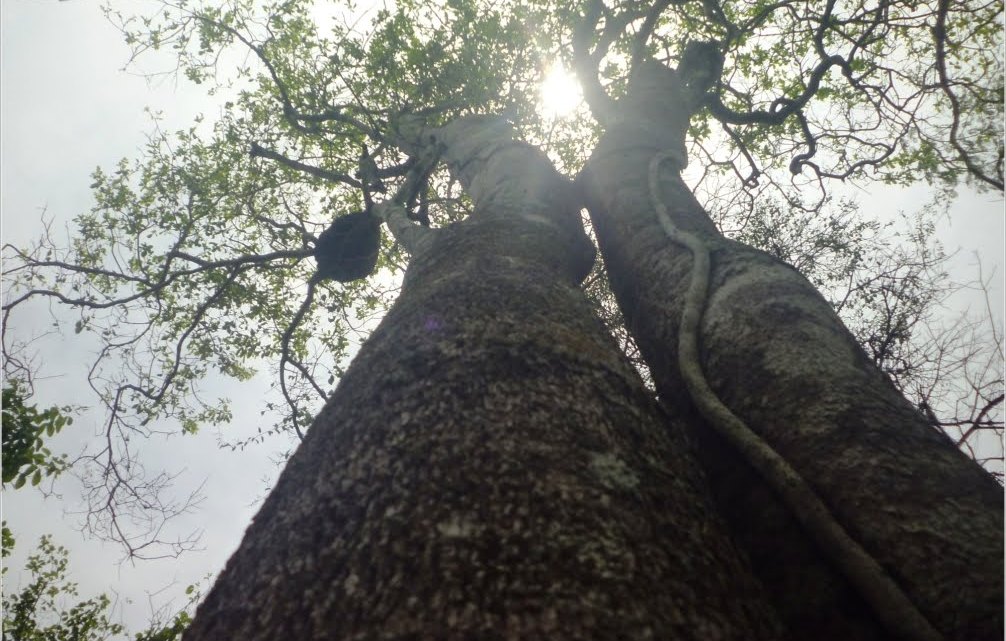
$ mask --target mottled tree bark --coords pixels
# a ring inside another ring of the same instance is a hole
[[[774,614],[716,515],[679,423],[668,422],[591,311],[578,286],[593,258],[567,184],[540,153],[504,138],[505,128],[485,137],[467,125],[436,131],[452,166],[475,197],[476,215],[440,231],[412,259],[401,296],[363,347],[289,463],[185,635],[188,640],[387,639],[775,639],[778,632]]]
[[[1002,639],[1003,618],[1003,488],[924,420],[872,363],[818,292],[796,270],[764,253],[723,238],[675,171],[664,171],[659,189],[676,225],[701,236],[711,251],[712,275],[701,330],[702,370],[720,399],[798,469],[850,533],[880,563],[939,631],[953,640]],[[628,96],[619,103],[620,122],[611,123],[579,178],[618,302],[666,404],[684,411],[689,401],[678,366],[678,329],[692,261],[689,250],[670,242],[656,219],[647,182],[649,163],[657,152],[679,149],[683,130],[673,71],[649,64],[637,74]],[[756,473],[706,427],[696,435],[718,502],[795,639],[889,639],[857,595],[805,535]]]

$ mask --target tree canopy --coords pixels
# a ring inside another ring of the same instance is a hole
[[[1003,189],[1003,90],[1001,4],[993,2],[852,1],[819,3],[709,0],[601,3],[447,1],[435,4],[405,1],[377,8],[305,1],[200,3],[176,0],[143,17],[107,7],[137,62],[154,49],[170,55],[177,65],[167,71],[204,86],[220,107],[179,132],[154,127],[140,156],[93,173],[94,207],[78,216],[68,242],[47,233],[29,247],[5,247],[4,363],[10,376],[32,377],[15,329],[19,306],[45,298],[74,313],[73,332],[93,335],[101,346],[89,378],[106,412],[108,441],[89,453],[89,463],[116,473],[91,476],[93,529],[144,502],[135,500],[163,484],[145,482],[127,437],[167,428],[188,432],[232,418],[230,399],[205,399],[196,392],[209,376],[245,380],[265,371],[276,393],[263,401],[261,434],[301,434],[343,373],[357,346],[396,294],[407,256],[385,235],[374,277],[345,284],[319,282],[312,304],[306,304],[318,238],[338,216],[363,209],[368,186],[360,155],[375,161],[377,177],[395,191],[418,161],[405,132],[416,118],[433,127],[467,113],[504,114],[526,140],[544,149],[567,175],[575,175],[588,155],[613,98],[622,94],[633,66],[648,56],[691,74],[693,116],[688,133],[688,181],[723,229],[798,266],[853,320],[852,329],[896,382],[935,412],[933,421],[983,429],[1001,426],[998,348],[973,355],[966,330],[956,340],[941,332],[919,343],[933,308],[950,286],[929,219],[906,226],[913,242],[895,247],[891,222],[863,215],[833,191],[838,183],[929,183],[948,194],[962,184],[993,191]],[[439,168],[409,206],[440,227],[465,217],[472,206],[451,175]],[[577,71],[588,105],[563,118],[542,116],[541,80],[558,66]],[[955,391],[933,392],[953,358],[988,362],[962,379],[970,411],[938,409]],[[587,281],[612,329],[632,351],[599,271]]]

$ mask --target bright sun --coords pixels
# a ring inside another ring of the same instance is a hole
[[[567,71],[562,65],[557,63],[551,66],[544,78],[540,87],[541,111],[544,117],[554,119],[568,117],[580,104],[583,98],[580,86],[574,75]]]

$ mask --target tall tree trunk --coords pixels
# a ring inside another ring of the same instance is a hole
[[[659,195],[677,226],[698,235],[711,251],[712,271],[700,332],[702,371],[717,396],[805,477],[848,532],[882,565],[931,623],[949,640],[1001,639],[1003,626],[1003,488],[923,419],[867,357],[821,295],[794,269],[764,253],[723,238],[676,171],[664,171],[660,180]],[[626,98],[620,104],[621,122],[610,125],[580,178],[617,301],[655,379],[661,398],[673,407],[686,407],[689,401],[678,362],[679,327],[693,260],[689,250],[668,240],[651,205],[648,170],[655,153],[682,148],[680,114],[671,112],[686,101],[678,94],[673,70],[649,64],[637,74]],[[700,452],[720,506],[794,637],[837,640],[887,638],[868,609],[746,463],[707,427],[698,434]]]
[[[361,350],[285,470],[195,618],[185,639],[766,639],[777,638],[775,615],[717,517],[678,423],[670,425],[594,316],[578,287],[594,256],[564,181],[538,151],[509,141],[508,128],[474,128],[463,122],[436,132],[477,204],[474,217],[436,232],[430,245],[413,257],[401,296]]]

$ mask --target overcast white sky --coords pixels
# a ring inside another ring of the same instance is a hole
[[[95,0],[5,0],[0,6],[2,82],[0,86],[2,231],[4,242],[23,243],[38,234],[42,210],[59,222],[90,208],[89,175],[98,166],[109,167],[122,157],[135,157],[151,127],[144,106],[164,111],[168,130],[186,126],[201,109],[211,118],[216,109],[205,101],[201,88],[167,83],[151,86],[144,78],[121,71],[129,53],[116,31],[105,21]],[[79,519],[68,513],[79,506],[79,490],[69,477],[55,486],[62,496],[45,499],[31,488],[3,494],[3,514],[18,540],[18,553],[11,561],[5,589],[19,588],[23,561],[42,533],[53,533],[56,542],[71,549],[71,572],[85,599],[101,591],[118,593],[124,622],[134,631],[143,628],[150,615],[147,594],[156,593],[156,603],[180,595],[185,586],[220,568],[236,546],[263,493],[279,471],[271,460],[286,442],[235,452],[217,449],[217,434],[209,430],[195,437],[178,437],[148,445],[143,453],[147,467],[181,471],[180,489],[192,489],[205,480],[206,503],[182,525],[181,532],[202,529],[202,551],[189,553],[178,559],[118,565],[121,552],[116,547],[82,539],[75,526]],[[962,248],[955,264],[962,271],[974,264],[973,251],[980,252],[987,274],[1002,263],[1004,230],[1002,200],[992,196],[963,192],[941,234],[947,249]],[[49,342],[42,355],[51,376],[40,388],[40,405],[63,403],[93,404],[84,385],[84,369],[94,349],[70,332],[69,337]],[[928,198],[926,188],[878,191],[861,198],[865,211],[914,210]],[[53,443],[54,448],[74,454],[100,427],[100,417],[85,414]],[[218,390],[240,397],[262,398],[258,383]],[[247,403],[235,422],[244,428],[257,424],[259,408]],[[42,313],[18,321],[23,332],[36,332],[47,316]],[[1002,310],[1002,273],[994,283],[994,309]],[[118,2],[126,8],[144,6],[138,2]]]
[[[0,189],[3,242],[24,243],[39,234],[42,213],[63,222],[91,207],[90,174],[98,166],[109,167],[123,157],[135,157],[151,127],[144,106],[164,111],[166,129],[186,127],[201,109],[214,112],[199,88],[167,82],[151,86],[144,78],[121,71],[129,53],[115,29],[104,19],[95,0],[5,0],[0,6],[2,76],[0,80],[0,155]],[[178,480],[179,491],[196,489],[204,480],[205,503],[176,528],[179,535],[202,529],[201,549],[176,559],[120,564],[121,550],[113,545],[84,540],[77,529],[80,489],[67,474],[55,486],[61,496],[47,499],[31,488],[3,494],[3,516],[17,538],[16,556],[11,559],[4,590],[15,590],[21,585],[23,561],[42,534],[49,533],[71,552],[71,577],[80,584],[81,599],[106,591],[116,599],[125,623],[136,632],[145,626],[152,610],[147,596],[153,593],[154,607],[176,597],[180,607],[185,586],[220,568],[237,545],[262,496],[279,471],[271,459],[288,444],[280,442],[236,452],[218,449],[216,431],[206,430],[195,437],[177,437],[146,444],[142,455],[148,468],[182,472]],[[38,386],[40,406],[65,403],[94,404],[83,375],[95,349],[70,332],[64,340],[47,340],[41,356],[48,374],[55,376]],[[101,427],[101,416],[84,415],[52,442],[53,448],[74,455]],[[18,328],[27,334],[40,332],[48,318],[43,308],[17,319]],[[243,428],[258,425],[258,406],[238,403],[236,420]],[[249,385],[213,391],[261,399],[263,391]],[[126,7],[141,7],[143,3],[127,2]]]

